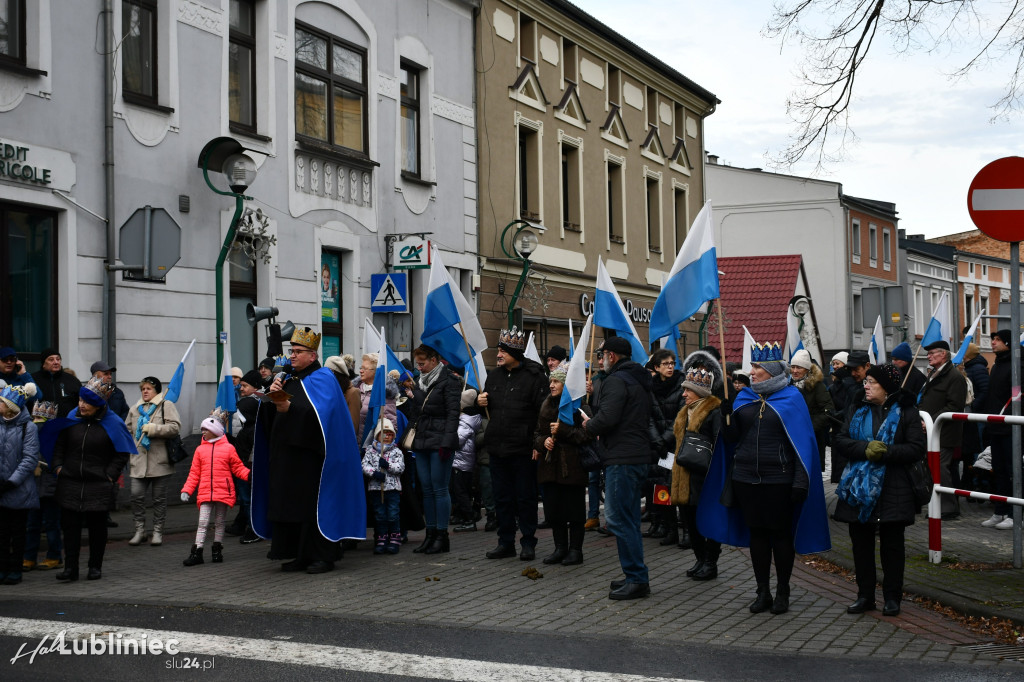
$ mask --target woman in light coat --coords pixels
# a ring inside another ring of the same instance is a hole
[[[167,487],[174,469],[168,458],[167,441],[178,435],[181,427],[179,414],[174,403],[165,401],[161,382],[156,377],[146,377],[140,383],[141,398],[130,410],[126,424],[135,441],[138,453],[130,459],[131,499],[135,532],[128,544],[138,546],[146,540],[145,501],[147,490],[151,492],[153,509],[153,528],[150,544],[156,546],[162,545],[162,534],[166,513]]]

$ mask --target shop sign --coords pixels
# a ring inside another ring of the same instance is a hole
[[[69,191],[75,183],[74,165],[70,155],[65,152],[4,138],[0,142],[0,181],[8,181],[31,186],[41,189],[56,189]]]
[[[625,298],[623,302],[626,312],[633,322],[639,324],[650,324],[651,309],[635,305],[631,299]],[[594,302],[587,293],[582,293],[579,299],[579,306],[581,314],[584,318],[593,313]]]

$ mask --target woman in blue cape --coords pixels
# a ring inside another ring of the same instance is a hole
[[[742,390],[734,399],[730,421],[717,444],[698,508],[698,527],[703,535],[726,544],[749,548],[757,586],[757,595],[749,608],[753,614],[769,610],[774,614],[785,613],[789,609],[790,579],[796,553],[815,553],[831,549],[823,489],[813,428],[805,402],[799,391],[789,383],[789,369],[778,344],[757,345],[752,350],[751,386]],[[773,557],[776,571],[777,589],[773,599],[769,582]]]

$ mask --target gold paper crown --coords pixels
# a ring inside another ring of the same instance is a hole
[[[321,338],[322,336],[309,327],[296,328],[289,341],[294,344],[298,344],[314,350],[318,350]]]
[[[510,330],[503,329],[500,331],[498,344],[514,350],[521,351],[525,350],[526,340],[525,334],[514,325]]]
[[[84,384],[83,388],[87,389],[105,401],[109,400],[114,388],[113,384],[104,378],[97,376],[93,376]]]
[[[710,394],[712,392],[715,376],[712,372],[706,370],[702,367],[695,366],[687,370],[683,385],[685,387],[696,389],[702,389],[706,391]]]
[[[228,423],[229,418],[229,414],[217,406],[210,414],[209,416],[219,421],[226,427]]]

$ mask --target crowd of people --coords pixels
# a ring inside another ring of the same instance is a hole
[[[269,555],[285,572],[326,573],[372,529],[372,553],[397,555],[416,530],[424,535],[412,553],[448,553],[459,532],[494,531],[497,543],[486,558],[533,561],[538,553],[538,528],[552,529],[544,565],[581,565],[586,531],[614,535],[623,578],[611,582],[608,598],[627,601],[651,594],[643,537],[694,553],[688,579],[714,581],[723,544],[749,548],[756,591],[750,612],[786,613],[795,555],[826,551],[830,542],[822,476],[831,444],[831,475],[839,497],[833,519],[849,524],[859,592],[850,614],[876,609],[875,538],[879,537],[884,615],[899,615],[904,565],[904,531],[921,510],[912,490],[915,467],[926,458],[920,412],[1003,412],[1010,397],[1009,330],[991,335],[996,358],[991,372],[973,343],[962,366],[952,364],[948,345],[943,340],[924,347],[929,367],[927,375],[914,368],[911,347],[902,343],[892,351],[892,364],[872,365],[865,351],[837,352],[825,373],[804,349],[785,360],[778,344],[754,345],[749,372],[723,363],[712,345],[679,359],[671,349],[657,349],[642,366],[625,338],[610,335],[584,359],[553,345],[543,364],[527,358],[525,334],[515,328],[500,330],[495,368],[472,382],[430,346],[420,345],[401,369],[392,369],[380,390],[377,353],[318,359],[320,335],[308,327],[296,329],[286,357],[268,358],[247,373],[235,367],[236,412],[216,410],[205,419],[180,500],[198,505],[198,530],[184,567],[203,565],[209,523],[214,525],[210,561],[221,563],[226,533],[246,544],[269,540]],[[127,544],[161,546],[174,463],[169,455],[184,426],[159,377],[148,376],[139,381],[140,399],[129,409],[108,365],[97,361],[84,385],[62,366],[59,351],[44,350],[40,371],[30,376],[12,347],[0,350],[0,583],[18,584],[27,570],[60,569],[59,582],[78,581],[83,528],[89,537],[88,579],[100,579],[109,516],[127,466],[134,532]],[[948,422],[940,431],[942,482],[975,481],[975,458],[990,451],[992,492],[1010,494],[1011,466],[1009,428]],[[587,394],[580,409],[566,409],[565,385],[572,362],[588,362]],[[984,527],[1011,528],[1008,509],[998,505]],[[943,496],[943,519],[959,515],[955,497]],[[38,558],[42,533],[47,538],[45,559]],[[228,511],[237,504],[238,516],[228,525]]]

